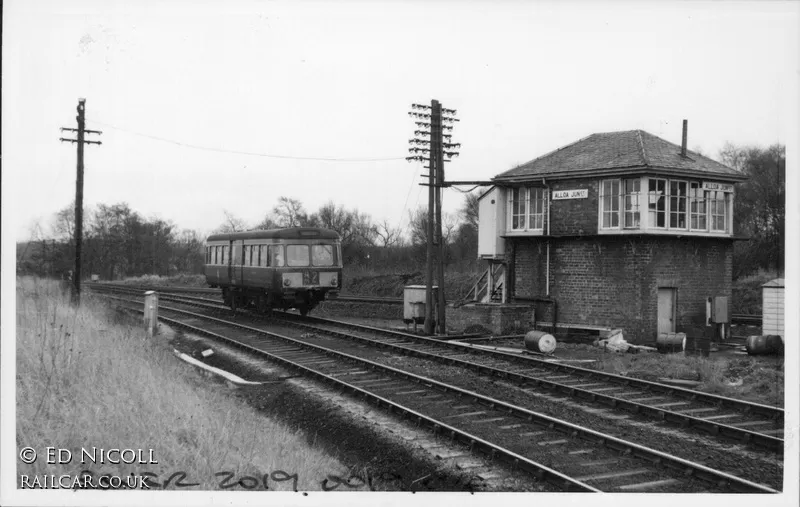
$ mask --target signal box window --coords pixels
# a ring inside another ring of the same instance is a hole
[[[312,255],[312,265],[317,266],[330,266],[334,265],[333,250],[333,245],[314,245],[311,247]]]
[[[687,183],[680,181],[670,181],[670,220],[669,227],[674,228],[685,229],[687,226],[686,215],[687,217]]]
[[[287,265],[292,267],[299,266],[309,266],[309,250],[308,245],[287,245]]]
[[[639,202],[641,179],[626,179],[624,182],[624,228],[634,228],[638,229],[640,226],[640,200]]]
[[[525,188],[515,188],[511,190],[512,210],[511,214],[512,220],[512,230],[525,230],[526,203],[527,191]]]
[[[620,194],[620,180],[606,180],[602,182],[601,189],[602,217],[602,228],[619,228],[620,212],[620,204],[619,200]]]
[[[726,231],[727,227],[727,201],[725,193],[720,191],[711,191],[706,193],[711,215],[711,231]]]
[[[666,180],[660,179],[650,179],[648,182],[649,186],[648,191],[650,226],[653,227],[662,228],[666,227]]]
[[[690,226],[692,230],[707,230],[707,211],[705,193],[701,188],[699,183],[692,182],[690,188],[690,205],[691,221]]]

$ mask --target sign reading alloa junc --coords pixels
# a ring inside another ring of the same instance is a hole
[[[573,190],[565,190],[553,191],[553,200],[570,199],[580,199],[588,197],[588,189],[577,189]]]
[[[734,185],[732,184],[711,182],[703,182],[702,187],[705,190],[719,191],[726,192],[734,192]]]

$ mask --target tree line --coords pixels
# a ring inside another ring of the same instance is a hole
[[[786,156],[785,145],[776,144],[766,148],[748,146],[742,147],[727,143],[720,153],[720,160],[725,164],[741,172],[749,179],[737,185],[734,203],[734,233],[742,239],[734,243],[733,274],[734,279],[765,270],[783,275],[785,264],[785,240]]]
[[[158,218],[144,218],[125,202],[111,205],[99,204],[95,209],[83,211],[85,218],[82,247],[82,273],[95,274],[105,281],[147,274],[169,276],[181,273],[198,274],[203,273],[205,236],[196,230],[182,229],[172,222]],[[404,228],[394,226],[387,220],[377,222],[368,214],[329,201],[314,212],[308,213],[300,200],[281,196],[276,204],[257,224],[249,224],[228,210],[223,210],[224,220],[211,234],[294,227],[321,227],[335,230],[341,237],[344,263],[351,265],[369,265],[386,263],[400,270],[415,270],[420,262],[424,262],[427,234],[427,209],[421,208],[408,212],[408,225]],[[32,228],[30,241],[18,245],[18,271],[23,274],[66,278],[74,266],[75,251],[74,236],[75,217],[73,204],[54,214],[47,232],[39,223]],[[477,192],[466,196],[462,207],[457,214],[444,214],[443,225],[446,262],[470,269],[475,267],[477,255]]]

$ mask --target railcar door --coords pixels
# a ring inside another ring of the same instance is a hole
[[[243,258],[244,252],[242,240],[235,240],[231,242],[231,252],[229,269],[231,282],[232,286],[243,286]]]

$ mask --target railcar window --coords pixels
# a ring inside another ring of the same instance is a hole
[[[228,248],[230,248],[226,245],[222,246],[221,262],[223,265],[227,265]]]
[[[269,248],[270,252],[270,256],[269,265],[276,267],[282,267],[284,264],[284,260],[283,245],[270,245]]]
[[[312,266],[331,266],[334,264],[333,251],[333,245],[314,245],[311,247],[312,261]]]
[[[268,245],[260,245],[259,249],[260,249],[259,265],[263,267],[267,267],[269,265],[268,258],[269,260],[268,251]]]
[[[287,266],[309,266],[309,250],[308,245],[287,245]]]
[[[247,245],[243,246],[243,263],[241,263],[245,266],[249,266],[251,257],[250,252],[251,250],[250,245]]]

